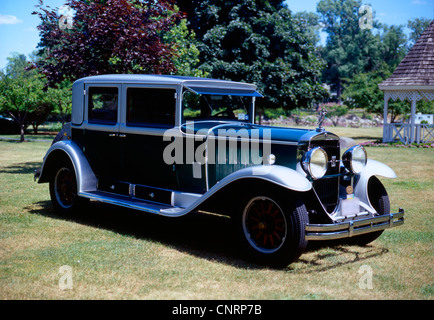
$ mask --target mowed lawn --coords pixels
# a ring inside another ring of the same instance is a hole
[[[403,226],[385,231],[381,237],[367,247],[353,246],[337,242],[310,243],[308,250],[298,261],[284,269],[276,270],[259,266],[240,259],[234,236],[229,230],[230,221],[225,217],[200,213],[177,219],[170,219],[92,202],[88,211],[67,219],[54,214],[49,198],[48,184],[38,184],[33,181],[33,171],[41,165],[43,156],[51,143],[35,141],[21,143],[2,140],[0,144],[0,299],[284,299],[432,299],[434,287],[433,265],[434,149],[367,147],[368,156],[385,163],[394,169],[399,178],[393,180],[382,179],[390,196],[392,211],[397,212],[399,207],[406,209],[406,220]],[[381,128],[356,129],[336,128],[336,133],[354,138],[358,141],[372,140],[381,136]],[[69,266],[71,271],[67,280],[59,270],[63,266]],[[372,277],[372,287],[366,285],[367,269]],[[66,282],[71,289],[61,290]]]

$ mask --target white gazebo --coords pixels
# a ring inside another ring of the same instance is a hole
[[[421,100],[434,101],[434,19],[420,37],[390,77],[378,85],[380,90],[384,91],[384,113],[383,142],[389,142],[400,141],[404,143],[423,142],[434,141],[434,126],[425,124],[415,124],[417,102]],[[387,123],[388,109],[388,105],[390,98],[394,101],[399,99],[403,101],[406,99],[411,102],[411,114],[410,123]]]

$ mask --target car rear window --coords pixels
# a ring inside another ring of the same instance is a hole
[[[118,88],[114,87],[89,87],[89,97],[88,120],[93,123],[114,124],[117,122],[118,100]]]

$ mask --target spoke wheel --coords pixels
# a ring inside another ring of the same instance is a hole
[[[66,209],[72,207],[76,201],[77,197],[77,187],[75,175],[69,168],[63,167],[57,171],[54,181],[54,188],[55,196],[57,201],[60,206]]]
[[[262,253],[272,253],[278,251],[284,243],[287,236],[287,224],[285,216],[282,210],[272,199],[264,197],[257,197],[250,200],[243,213],[243,230],[246,238],[253,248]]]
[[[78,212],[78,209],[82,209],[88,204],[89,200],[78,196],[77,180],[75,171],[70,161],[61,159],[57,164],[57,168],[53,170],[53,174],[50,181],[50,195],[52,203],[56,213],[67,216]]]
[[[260,264],[280,268],[285,267],[299,257],[305,249],[307,245],[307,240],[305,240],[305,226],[308,222],[308,216],[306,208],[304,204],[301,200],[297,199],[297,195],[280,196],[271,191],[266,191],[263,195],[259,194],[243,201],[242,210],[236,219],[242,248],[242,253],[247,259]]]

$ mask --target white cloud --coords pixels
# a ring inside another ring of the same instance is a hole
[[[6,15],[0,14],[0,24],[15,24],[22,23],[23,21],[19,19],[15,16],[11,15]]]

